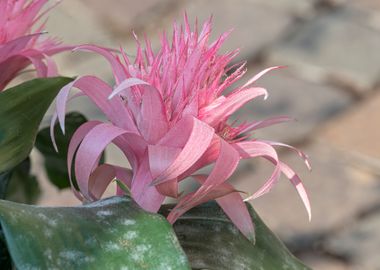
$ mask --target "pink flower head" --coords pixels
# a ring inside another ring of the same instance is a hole
[[[35,66],[38,76],[43,77],[56,75],[56,67],[50,56],[56,53],[67,49],[68,47],[61,46],[59,42],[51,38],[45,37],[42,32],[45,22],[40,23],[42,16],[46,14],[49,9],[41,12],[42,8],[49,0],[0,0],[0,91],[4,89],[5,87],[17,74],[31,63]],[[35,30],[32,29],[36,26]]]
[[[51,134],[54,142],[53,125],[58,118],[63,131],[66,104],[69,99],[69,90],[74,87],[83,91],[72,98],[85,94],[104,112],[110,122],[90,121],[80,126],[73,136],[69,146],[67,163],[70,173],[75,154],[75,173],[79,190],[74,189],[75,194],[82,200],[98,200],[110,182],[116,178],[122,181],[129,187],[132,196],[140,206],[149,211],[156,212],[160,207],[166,196],[178,199],[178,203],[168,216],[169,222],[175,222],[178,217],[191,208],[214,198],[229,217],[248,238],[252,238],[254,229],[251,219],[240,193],[230,184],[226,182],[236,169],[240,160],[258,157],[263,157],[274,165],[274,171],[262,187],[245,200],[254,199],[268,192],[279,179],[281,172],[288,177],[299,193],[310,216],[310,206],[302,182],[289,166],[279,160],[274,146],[290,147],[308,162],[306,156],[301,152],[287,145],[250,138],[250,132],[271,125],[290,120],[284,116],[237,125],[229,122],[229,117],[246,103],[258,97],[267,97],[266,89],[254,86],[255,82],[267,72],[278,67],[266,69],[229,93],[224,95],[225,90],[245,74],[245,64],[232,67],[228,66],[232,59],[238,54],[238,50],[223,54],[218,51],[230,33],[223,34],[215,42],[209,42],[211,27],[211,20],[207,21],[200,31],[191,29],[186,17],[184,27],[174,24],[173,36],[171,41],[163,34],[159,51],[154,53],[148,40],[143,47],[137,39],[137,51],[134,61],[123,52],[118,55],[96,46],[86,45],[77,48],[81,50],[93,51],[104,56],[111,65],[116,83],[114,88],[105,82],[93,76],[80,77],[62,89],[57,98],[56,113],[52,119]],[[106,146],[113,142],[125,155],[131,165],[131,169],[106,164],[98,165],[99,159]],[[199,183],[199,188],[195,192],[179,193],[178,186],[180,182],[191,177]],[[198,170],[213,163],[213,169],[209,175],[196,174]],[[118,194],[124,194],[119,188]]]

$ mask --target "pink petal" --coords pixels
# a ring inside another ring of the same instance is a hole
[[[55,135],[54,130],[56,122],[58,118],[57,110],[56,112],[55,110],[51,119],[50,126],[50,135],[54,148],[56,152],[59,152],[58,149],[55,139]],[[76,94],[69,98],[68,101],[69,101],[77,97],[79,97],[83,95],[83,93],[76,93]]]
[[[233,192],[233,191],[227,189],[219,188],[232,174],[235,170],[238,164],[239,160],[239,155],[237,151],[224,140],[220,139],[220,152],[218,158],[214,167],[210,174],[197,191],[189,194],[183,197],[168,217],[169,222],[174,222],[177,218],[190,209],[206,201],[214,199],[220,196],[224,196],[226,191]]]
[[[246,205],[243,200],[240,194],[235,192],[222,197],[215,199],[219,205],[230,219],[241,232],[251,241],[255,242],[255,237],[254,226],[253,222]]]
[[[258,198],[271,191],[272,189],[277,183],[280,178],[281,170],[280,166],[276,166],[272,174],[268,180],[252,195],[245,199],[245,201],[253,200],[254,199]]]
[[[123,67],[121,64],[113,54],[108,49],[93,45],[82,45],[77,47],[73,50],[90,51],[95,52],[103,56],[110,64],[114,74],[116,83],[119,84],[126,79],[126,75]]]
[[[225,180],[229,178],[235,170],[239,162],[240,158],[238,151],[223,139],[219,140],[220,145],[220,149],[219,154],[213,169],[208,177],[201,187],[197,191],[195,196],[204,192],[211,187],[217,186],[225,182]]]
[[[113,166],[109,164],[100,164],[91,174],[88,183],[89,194],[92,198],[94,200],[98,200],[101,198],[109,184],[111,183],[114,178],[115,180],[115,171],[114,166]]]
[[[157,145],[164,145],[170,147],[178,147],[183,149],[168,168],[156,178],[153,184],[156,185],[175,178],[188,169],[199,159],[209,146],[214,134],[214,130],[210,127],[194,117],[186,116],[179,121],[160,141]]]
[[[135,134],[127,134],[117,137],[119,138],[114,139],[113,143],[122,151],[127,158],[130,163],[133,169],[134,168],[138,166],[138,165],[141,161],[140,160],[145,156],[148,144],[147,143],[144,139],[144,138],[139,135]]]
[[[259,197],[269,192],[278,181],[280,177],[281,171],[277,154],[274,148],[268,144],[263,142],[255,141],[248,141],[244,142],[239,142],[234,145],[239,152],[242,158],[247,158],[262,157],[268,160],[274,164],[275,168],[272,174],[268,180],[252,195],[245,199],[245,201],[251,200]]]
[[[281,169],[282,171],[291,182],[296,189],[305,207],[308,214],[309,220],[310,222],[311,218],[311,208],[309,199],[305,188],[299,176],[286,164],[282,162],[280,162]]]
[[[147,211],[153,212],[157,212],[166,197],[158,192],[155,186],[151,186],[152,181],[152,177],[150,173],[149,166],[147,158],[144,158],[138,168],[134,171],[134,175],[132,181],[132,185],[131,190],[132,196],[135,200],[141,207]]]
[[[0,91],[2,91],[11,80],[23,69],[29,65],[30,61],[26,57],[18,55],[15,55],[2,62],[0,60],[0,70],[3,72],[0,72]]]
[[[166,115],[165,108],[162,98],[158,90],[151,86],[143,86],[144,92],[142,98],[140,113],[136,120],[138,128],[140,132],[144,137],[148,143],[153,144],[157,143],[167,132],[169,127],[168,122]]]
[[[56,103],[56,109],[61,128],[64,132],[64,121],[66,104],[68,100],[69,91],[74,87],[78,88],[90,98],[104,113],[111,122],[120,127],[134,133],[138,133],[137,129],[131,115],[121,100],[117,99],[108,100],[108,96],[112,93],[112,88],[108,84],[93,76],[85,76],[79,78],[62,88],[62,89],[57,96]]]
[[[210,190],[208,193],[201,197],[200,197],[196,200],[193,199],[196,192],[192,192],[182,197],[179,202],[173,209],[170,213],[167,218],[169,222],[173,224],[176,220],[186,212],[192,208],[209,201],[217,199],[237,191],[233,189],[232,190],[224,186],[220,186]]]
[[[51,119],[50,126],[50,137],[54,148],[56,152],[59,152],[57,144],[55,138],[55,124],[57,120],[58,116],[57,113],[54,113]]]
[[[271,189],[278,180],[280,176],[279,173],[283,172],[290,180],[297,190],[304,204],[309,216],[309,220],[311,217],[311,209],[309,200],[307,194],[303,185],[300,179],[294,172],[291,168],[282,162],[278,161],[276,153],[272,146],[264,142],[254,141],[250,142],[240,142],[235,144],[236,148],[240,153],[243,158],[248,158],[260,156],[264,157],[276,166],[274,171],[270,179],[266,181],[264,185],[255,193],[251,196],[245,199],[245,201],[251,200],[263,195],[271,190]]]
[[[273,70],[279,69],[281,68],[285,68],[285,66],[276,66],[272,67],[265,69],[257,74],[243,85],[241,88],[245,88],[248,87],[254,83],[264,75],[269,72]]]
[[[294,147],[290,145],[278,142],[277,142],[262,140],[264,142],[269,144],[273,146],[280,146],[288,148],[294,151],[303,159],[305,164],[309,170],[311,170],[311,166],[309,158],[305,153]]]
[[[181,148],[175,147],[171,147],[160,145],[149,145],[148,148],[149,161],[150,171],[153,178],[154,179],[158,177],[161,174],[170,166],[177,157],[181,151]]]
[[[244,133],[259,129],[263,128],[277,124],[286,122],[291,121],[294,119],[287,116],[275,116],[277,117],[273,117],[259,121],[256,121],[249,124],[243,129],[242,128],[241,133]]]
[[[91,174],[100,156],[108,144],[110,144],[114,139],[123,134],[128,133],[125,130],[108,123],[103,123],[96,126],[90,130],[84,138],[77,151],[75,162],[75,171],[78,185],[82,193],[86,199],[91,200],[88,183]]]
[[[75,84],[76,80],[72,82],[71,82],[63,87],[58,94],[56,98],[56,111],[60,126],[63,133],[64,135],[65,133],[65,121],[66,103],[68,102],[69,96],[70,91],[74,84]]]
[[[212,192],[215,196],[216,201],[230,219],[235,225],[246,237],[252,241],[254,240],[254,225],[252,219],[246,206],[242,198],[239,193],[235,190],[233,186],[227,183],[223,183],[215,188]],[[202,184],[206,181],[207,176],[203,175],[195,175],[194,177]]]
[[[53,60],[52,58],[47,55],[44,55],[45,61],[46,59],[47,67],[47,73],[46,75],[47,77],[51,77],[58,76],[58,69],[56,64]]]
[[[230,219],[235,225],[249,240],[254,241],[254,225],[252,219],[246,206],[242,198],[238,192],[233,188],[233,186],[227,183],[223,183],[215,188],[212,192],[214,197],[215,197],[216,201]],[[193,176],[200,184],[204,183],[207,177],[208,176],[202,175]]]
[[[120,83],[112,92],[108,99],[112,99],[115,96],[126,90],[127,90],[131,87],[137,85],[148,85],[148,83],[144,81],[137,78],[128,78]]]
[[[270,145],[264,142],[260,141],[241,141],[243,142],[238,142],[234,144],[235,149],[239,152],[240,156],[244,159],[248,159],[258,157],[266,157],[272,160],[276,163],[278,162],[278,157],[277,153],[274,148]]]
[[[39,77],[46,77],[47,75],[48,69],[44,62],[43,61],[41,56],[29,56],[25,55],[30,61],[32,63],[36,70],[38,78]]]
[[[15,54],[19,54],[21,50],[23,50],[29,42],[37,36],[41,35],[41,33],[36,33],[34,34],[26,35],[10,41],[0,46],[0,60],[3,61],[8,58],[15,55]]]
[[[267,91],[263,88],[248,88],[232,93],[223,100],[219,106],[215,107],[211,104],[211,108],[205,108],[200,111],[201,119],[207,123],[211,126],[214,126],[226,119],[246,103],[259,96],[267,96]]]
[[[174,180],[170,180],[163,183],[155,186],[159,193],[166,196],[174,198],[177,198],[178,196],[178,180],[176,179],[172,179]]]
[[[102,123],[103,122],[97,121],[88,121],[81,125],[75,132],[72,137],[68,148],[67,161],[67,165],[69,177],[71,188],[78,199],[83,200],[83,196],[78,192],[74,186],[72,179],[71,173],[72,169],[72,163],[77,149],[80,144],[85,136],[96,126]]]
[[[200,169],[216,161],[219,155],[220,149],[220,144],[219,139],[218,137],[214,137],[206,151],[203,154],[200,159],[194,163],[191,167],[179,176],[178,178],[181,179],[185,178],[191,175]]]

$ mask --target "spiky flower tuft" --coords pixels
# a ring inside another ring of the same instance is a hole
[[[46,37],[43,31],[45,21],[41,21],[50,8],[41,11],[48,0],[0,0],[0,91],[4,89],[9,82],[22,70],[32,63],[36,69],[38,77],[54,76],[57,72],[56,66],[50,58],[51,55],[68,49],[72,47],[63,46],[55,39]]]
[[[218,52],[229,33],[222,34],[216,41],[210,43],[211,20],[206,21],[200,31],[192,30],[185,15],[184,27],[175,24],[171,41],[163,34],[161,41],[161,47],[157,53],[152,50],[149,41],[145,39],[145,46],[141,45],[136,36],[137,52],[135,58],[131,59],[123,50],[117,54],[93,45],[81,45],[77,50],[93,51],[104,56],[111,64],[116,86],[111,86],[97,77],[87,76],[79,78],[62,89],[57,98],[56,113],[52,120],[52,128],[58,117],[63,131],[65,110],[71,88],[78,88],[102,110],[110,122],[90,121],[82,125],[73,136],[68,151],[68,167],[70,173],[75,154],[75,173],[79,189],[72,188],[79,199],[88,201],[99,199],[110,182],[115,178],[123,181],[129,188],[133,197],[144,209],[155,212],[159,209],[166,196],[177,198],[178,203],[168,216],[168,221],[173,222],[187,210],[209,200],[215,199],[238,228],[249,238],[253,237],[254,228],[241,195],[232,185],[226,182],[236,169],[240,160],[258,157],[263,157],[274,165],[274,171],[264,185],[246,200],[254,199],[270,191],[283,172],[297,189],[310,216],[310,205],[301,181],[291,168],[280,161],[273,146],[286,146],[296,151],[308,164],[306,156],[301,152],[287,145],[250,138],[250,133],[260,128],[290,120],[283,116],[250,123],[237,124],[229,121],[231,115],[245,104],[258,97],[267,97],[267,91],[260,87],[255,86],[256,81],[267,72],[280,67],[268,68],[255,76],[242,85],[225,94],[227,89],[242,77],[246,71],[244,64],[231,68],[230,63],[238,53],[238,50],[226,53]],[[131,165],[131,169],[123,168],[109,164],[98,165],[99,159],[106,146],[113,142],[125,155]],[[191,177],[199,182],[199,187],[195,192],[179,193],[178,186],[180,182]],[[210,164],[215,164],[209,176],[197,174],[198,170]],[[118,189],[119,195],[124,192]]]

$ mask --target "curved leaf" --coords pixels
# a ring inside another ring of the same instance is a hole
[[[0,199],[5,199],[6,192],[12,175],[11,171],[5,171],[7,172],[0,173]]]
[[[0,217],[8,248],[16,268],[21,269],[127,269],[142,270],[150,269],[161,270],[174,269],[178,270],[189,269],[188,261],[176,238],[171,226],[162,216],[145,212],[128,197],[112,197],[94,203],[76,207],[39,207],[15,203],[7,201],[0,201]]]
[[[37,180],[35,176],[31,174],[30,170],[31,168],[31,162],[29,157],[23,161],[10,171],[10,176],[8,185],[5,192],[4,199],[15,202],[31,204],[36,202],[39,196],[41,191]]]
[[[244,237],[223,212],[221,208],[213,201],[199,206],[192,209],[187,212],[174,223],[174,229],[180,242],[186,253],[193,269],[213,269],[224,270],[237,269],[241,270],[262,269],[280,269],[305,270],[309,269],[291,254],[283,244],[269,229],[262,221],[250,205],[247,205],[251,216],[255,224],[256,240],[254,244]],[[164,205],[160,211],[166,216],[174,206],[172,205]]]
[[[51,78],[35,79],[16,86],[0,93],[0,173],[12,168],[26,158],[33,147],[38,128],[41,121],[49,106],[61,88],[73,79],[60,77]]]

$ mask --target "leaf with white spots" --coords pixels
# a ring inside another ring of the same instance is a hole
[[[6,242],[14,264],[17,269],[130,269],[136,270],[145,269],[165,270],[172,269],[190,269],[187,259],[177,240],[170,224],[160,215],[148,213],[143,210],[128,197],[113,197],[82,206],[74,207],[38,207],[0,200],[0,218]]]

